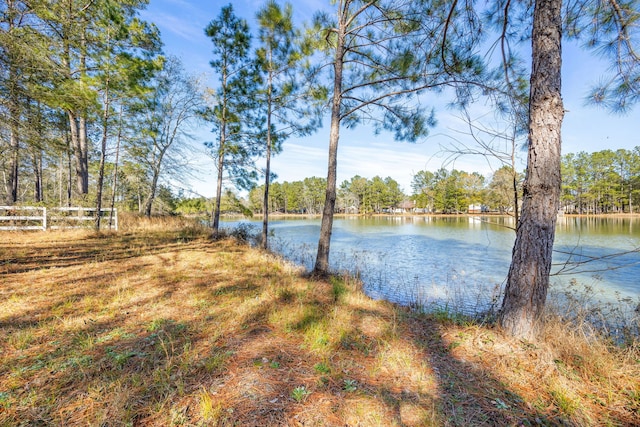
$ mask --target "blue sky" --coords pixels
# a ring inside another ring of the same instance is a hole
[[[471,172],[476,171],[489,176],[496,165],[490,166],[483,158],[468,156],[457,159],[452,163],[446,150],[454,138],[464,140],[465,125],[458,117],[457,113],[446,108],[447,99],[432,94],[423,101],[435,107],[438,124],[426,139],[415,144],[395,142],[390,134],[375,135],[364,126],[351,130],[342,129],[341,133],[338,162],[338,182],[358,175],[371,178],[377,175],[393,177],[407,193],[411,192],[410,185],[413,174],[424,169],[434,171],[444,165]],[[632,148],[640,145],[640,119],[638,106],[625,116],[615,116],[593,106],[585,106],[585,96],[590,86],[597,81],[606,69],[606,64],[584,52],[574,44],[565,42],[563,46],[563,97],[566,113],[563,125],[563,153],[583,151],[591,152],[605,149]],[[211,41],[203,34],[205,26],[219,14],[221,7],[228,4],[229,0],[151,0],[148,8],[141,13],[142,18],[156,24],[161,31],[165,53],[180,57],[189,73],[205,74],[208,85],[213,87],[216,81],[209,64],[211,58]],[[310,176],[326,177],[329,121],[327,117],[321,130],[310,137],[286,140],[282,153],[273,159],[272,167],[280,182],[300,180]],[[207,196],[214,195],[213,161],[200,153],[194,153],[195,163],[200,172],[190,184],[197,193]],[[294,18],[300,23],[310,20],[315,11],[326,6],[330,0],[294,0]],[[233,0],[235,13],[248,21],[251,27],[255,28],[255,14],[264,2],[260,0]],[[194,151],[203,150],[203,142],[214,138],[207,126],[195,131]],[[521,169],[525,168],[526,152],[521,152]],[[482,111],[483,107],[478,105],[477,110]]]

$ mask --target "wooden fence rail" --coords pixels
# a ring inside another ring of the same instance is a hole
[[[0,206],[0,230],[38,230],[57,229],[80,228],[89,228],[93,227],[96,219],[96,208],[72,207],[63,207],[53,208],[22,206]],[[118,220],[117,209],[101,209],[100,214],[102,218],[101,223],[101,228],[118,230]]]

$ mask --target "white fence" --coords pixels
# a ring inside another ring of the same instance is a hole
[[[90,228],[94,226],[96,218],[96,208],[70,207],[48,208],[42,207],[14,206],[0,206],[0,230],[38,230],[57,229],[80,228]],[[101,228],[118,230],[118,220],[117,209],[100,209],[101,221]]]
[[[26,207],[4,206],[0,206],[0,230],[46,230],[47,226],[47,209],[43,207]]]

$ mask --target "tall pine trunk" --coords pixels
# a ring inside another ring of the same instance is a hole
[[[217,238],[219,234],[219,228],[220,214],[221,204],[222,188],[223,178],[224,156],[224,150],[221,148],[219,151],[218,163],[217,166],[218,172],[216,190],[216,197],[213,210],[212,217],[212,237]]]
[[[560,174],[561,148],[561,128],[564,112],[561,96],[561,35],[562,25],[561,14],[562,0],[536,0],[532,36],[532,68],[530,86],[529,141],[527,170],[523,188],[522,212],[518,226],[499,322],[503,329],[514,336],[527,339],[533,338],[546,301],[556,223],[560,202],[561,179]]]
[[[78,190],[82,196],[88,194],[89,181],[88,160],[88,147],[87,126],[86,111],[82,111],[78,121],[79,139],[79,147],[81,155],[79,162],[81,174],[78,177]]]
[[[17,58],[15,52],[10,48],[7,53],[8,69],[8,94],[9,130],[10,134],[9,139],[9,186],[7,193],[7,203],[13,205],[18,201],[19,191],[19,173],[20,151],[20,139],[19,135],[20,129],[21,111],[19,91],[19,77],[20,71],[17,65]],[[7,34],[13,33],[14,29],[16,28],[14,20],[17,16],[17,7],[16,2],[8,1],[5,6],[4,17],[8,19],[8,25]]]
[[[9,83],[10,87],[9,94],[10,129],[9,148],[10,152],[9,156],[10,160],[9,170],[10,192],[8,199],[9,204],[14,204],[18,201],[19,163],[20,152],[19,139],[20,111],[17,84],[17,71],[15,66],[11,65],[9,72]]]
[[[338,32],[334,66],[334,83],[332,105],[329,149],[327,183],[316,261],[314,267],[313,274],[321,276],[329,274],[329,263],[330,243],[332,232],[333,218],[336,200],[337,170],[337,155],[341,117],[342,85],[342,81],[345,49],[344,44],[344,25],[340,24]]]
[[[268,233],[269,197],[270,175],[270,167],[272,143],[271,123],[272,117],[272,81],[273,77],[271,71],[269,71],[268,79],[267,100],[267,124],[266,147],[265,187],[263,201],[263,217],[262,240],[262,248],[266,250],[268,247]]]
[[[118,133],[116,143],[116,148],[115,155],[113,176],[112,181],[112,190],[110,206],[109,225],[110,230],[113,225],[113,218],[118,179],[117,181],[118,176],[119,158],[121,141],[122,137],[122,126],[123,108],[121,104],[120,108],[119,117]]]
[[[10,145],[10,156],[9,175],[10,187],[9,204],[14,204],[18,201],[19,163],[19,149],[18,126],[11,123]]]
[[[79,108],[68,108],[67,113],[69,124],[71,143],[75,159],[76,189],[80,196],[88,195],[88,151],[86,110]],[[65,37],[64,42],[64,61],[66,76],[67,79],[72,80],[73,72],[71,68],[71,49],[69,40]],[[86,57],[81,53],[80,62],[82,66],[81,75],[85,76]],[[83,36],[82,42],[83,50],[85,46],[85,40]]]
[[[68,110],[67,113],[69,119],[71,143],[73,149],[75,164],[75,170],[76,186],[77,192],[81,195],[86,195],[88,192],[88,168],[87,145],[86,119],[79,117],[80,115],[75,111]]]
[[[102,196],[103,192],[107,142],[108,136],[108,124],[110,103],[109,92],[109,77],[107,77],[105,91],[103,101],[104,106],[103,113],[103,131],[101,143],[100,161],[98,174],[96,196],[96,208],[95,229],[96,233],[100,230],[101,224]]]
[[[43,201],[43,182],[42,159],[42,150],[34,146],[32,157],[32,164],[34,176],[34,202],[39,203]]]
[[[213,238],[217,238],[219,235],[219,226],[221,202],[224,167],[224,162],[227,126],[226,120],[224,118],[226,115],[226,108],[223,106],[223,117],[221,121],[220,134],[218,152],[218,159],[217,168],[218,172],[216,190],[216,197],[212,213],[212,234]]]
[[[68,143],[66,155],[67,155],[67,166],[66,189],[66,197],[67,195],[66,203],[67,207],[71,207],[72,191],[73,186],[72,184],[73,178],[72,155],[72,151],[69,146],[70,142],[68,139],[67,143]]]
[[[83,106],[80,112],[78,121],[79,139],[79,147],[81,155],[80,161],[82,174],[78,177],[79,181],[79,191],[82,197],[88,194],[89,182],[88,151],[88,129],[87,120],[88,112],[86,106]],[[87,78],[87,66],[86,62],[87,58],[86,48],[87,50],[86,27],[84,27],[82,31],[80,42],[80,62],[81,66],[80,73],[81,78]]]

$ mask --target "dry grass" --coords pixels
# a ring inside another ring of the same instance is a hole
[[[535,344],[512,341],[493,329],[417,314],[384,302],[370,300],[348,279],[333,278],[328,282],[306,280],[298,269],[232,240],[208,241],[207,232],[192,224],[167,219],[139,222],[123,220],[123,232],[98,236],[87,232],[1,234],[0,254],[0,425],[114,426],[135,425],[306,426],[639,425],[639,354],[620,350],[550,324],[545,340]]]

